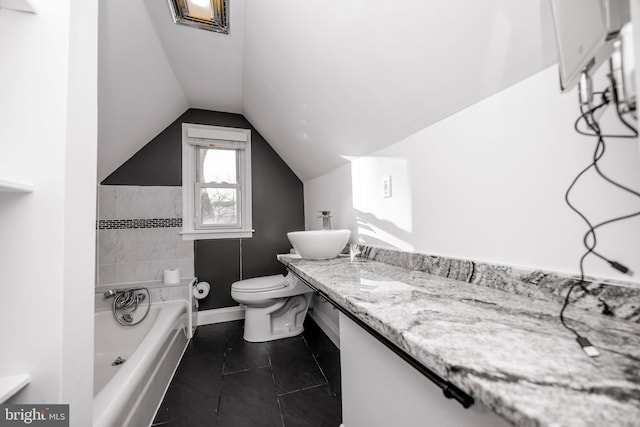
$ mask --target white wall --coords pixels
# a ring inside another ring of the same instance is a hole
[[[171,123],[189,107],[185,94],[168,61],[143,0],[101,0],[99,22],[99,119],[98,180],[101,181],[128,159]]]
[[[70,404],[71,425],[77,427],[90,425],[93,413],[94,297],[92,286],[87,286],[95,278],[95,256],[96,178],[98,127],[98,0],[70,0],[71,6],[69,42],[68,98],[66,147],[64,201],[64,264],[62,333],[62,365],[61,402]]]
[[[44,402],[57,402],[60,398],[62,331],[64,212],[64,167],[65,151],[69,17],[69,0],[38,4],[39,13],[34,16],[0,9],[0,89],[1,145],[0,168],[3,178],[29,182],[36,186],[33,194],[17,196],[0,192],[0,270],[3,274],[2,283],[0,334],[4,343],[0,356],[0,375],[30,373],[33,378],[32,384],[22,393],[21,401]]]
[[[0,376],[28,373],[32,378],[31,384],[13,399],[17,403],[72,403],[73,426],[91,425],[93,324],[92,287],[86,286],[94,277],[95,148],[97,141],[96,113],[97,0],[33,1],[38,11],[36,15],[0,10],[0,131],[0,179],[30,182],[34,187],[33,193],[24,195],[0,193],[0,269],[2,273],[0,307],[0,336],[2,340],[0,355]]]
[[[315,211],[332,210],[334,228],[348,228],[353,230],[352,240],[376,246],[577,274],[585,224],[564,204],[564,193],[574,176],[589,163],[595,144],[595,139],[576,135],[572,124],[579,113],[576,93],[559,94],[557,68],[553,66],[393,145],[364,157],[353,158],[349,164],[322,176],[305,182],[306,228],[313,229],[321,227]],[[577,187],[572,199],[596,222],[618,215],[640,210],[640,200],[617,190],[590,174]],[[602,253],[629,266],[636,274],[631,280],[638,282],[640,275],[640,217],[601,229],[598,234],[598,247]],[[640,187],[640,158],[637,140],[610,139],[601,169],[638,191]],[[587,274],[600,277],[630,280],[592,256],[585,264]],[[606,131],[619,132],[624,130],[613,118],[613,109],[608,109],[601,125]],[[393,198],[382,198],[382,178],[392,174]]]

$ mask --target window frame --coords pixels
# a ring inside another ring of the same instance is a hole
[[[212,14],[212,19],[204,19],[199,17],[193,16],[189,13],[189,5],[187,0],[168,0],[169,5],[174,23],[223,34],[230,34],[229,15],[229,4],[228,0],[217,0],[210,4],[210,10]]]
[[[218,239],[231,238],[251,238],[253,234],[252,223],[251,180],[251,129],[246,129],[214,126],[188,123],[182,123],[182,186],[183,224],[181,233],[183,240]],[[237,188],[237,200],[238,224],[218,224],[202,225],[200,215],[200,188]],[[199,156],[197,151],[201,148],[218,149],[231,149],[236,151],[236,164],[237,184],[198,182]]]
[[[236,172],[235,183],[211,182],[213,183],[201,182],[198,179],[200,173],[199,168],[202,163],[200,157],[203,150],[212,149],[214,148],[196,147],[196,175],[194,187],[195,226],[193,227],[197,230],[224,229],[242,228],[242,208],[243,204],[242,196],[243,192],[242,190],[243,184],[242,180],[243,166],[242,156],[238,152],[239,150],[224,148],[218,150],[235,151],[235,168]],[[236,222],[225,224],[218,224],[206,225],[202,223],[201,212],[201,197],[196,197],[201,194],[201,190],[208,188],[217,189],[232,189],[236,190]]]

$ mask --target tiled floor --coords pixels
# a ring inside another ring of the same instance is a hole
[[[243,321],[230,322],[199,327],[189,345],[152,425],[171,427],[196,427],[201,426],[236,427],[263,426],[267,427],[286,426],[338,427],[341,422],[340,367],[339,351],[323,332],[310,318],[306,320],[304,334],[296,337],[264,343],[249,343],[242,340]]]

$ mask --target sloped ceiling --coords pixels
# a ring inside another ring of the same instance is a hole
[[[98,181],[100,182],[163,130],[190,107],[219,111],[240,113],[242,109],[242,73],[244,30],[244,0],[232,0],[233,5],[230,9],[231,36],[173,24],[167,0],[100,0],[99,35],[99,108]]]
[[[103,179],[119,166],[188,108],[188,101],[168,61],[142,0],[101,0],[99,4],[98,125],[98,182]]]
[[[547,0],[475,0],[419,1],[347,0],[231,0],[231,36],[226,36],[172,24],[166,0],[101,0],[110,5],[101,9],[101,83],[99,169],[103,177],[146,143],[188,107],[243,113],[303,181],[325,173],[345,162],[346,157],[364,155],[391,144],[529,76],[555,62],[556,55],[550,9]]]
[[[233,0],[230,9],[231,33],[227,35],[197,29],[173,23],[167,0],[144,0],[148,11],[172,68],[183,89],[190,108],[212,109],[212,107],[220,111],[238,113],[242,112],[242,70],[244,49],[243,49],[245,29],[244,23],[245,7],[244,0]]]

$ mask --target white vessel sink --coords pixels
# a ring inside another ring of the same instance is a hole
[[[315,230],[313,231],[300,231],[287,233],[288,238],[294,248],[302,258],[310,260],[321,260],[335,258],[343,249],[349,240],[350,234],[350,230]]]

